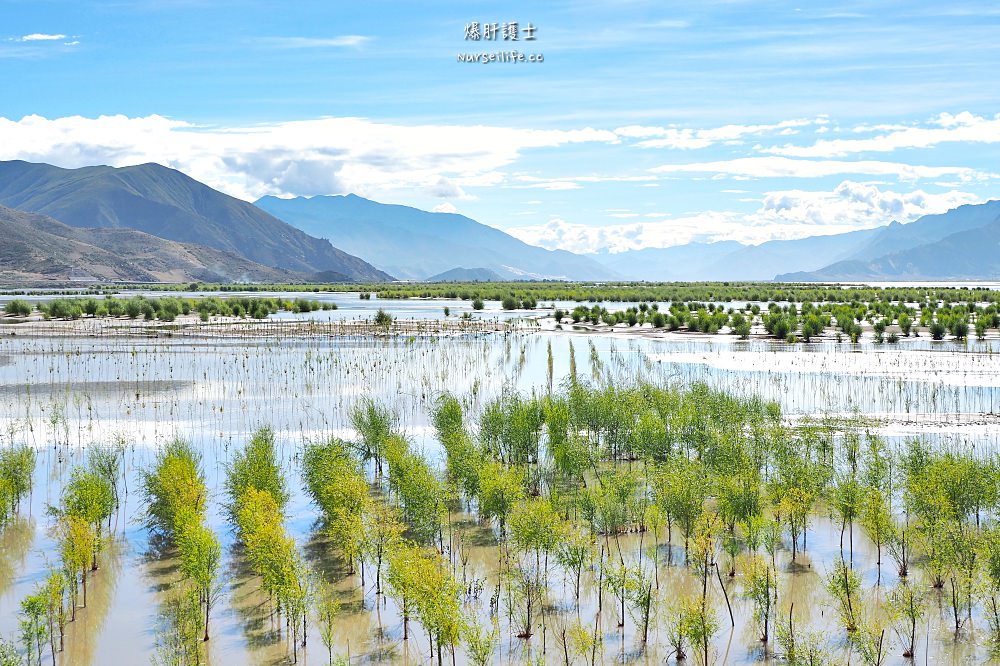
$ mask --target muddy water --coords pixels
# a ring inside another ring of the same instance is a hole
[[[374,340],[286,339],[248,345],[147,340],[3,339],[0,346],[0,420],[3,441],[28,442],[39,450],[39,464],[29,506],[0,534],[0,636],[16,636],[16,606],[57,558],[44,508],[57,502],[64,482],[89,445],[123,435],[129,443],[126,459],[127,494],[113,522],[115,539],[88,585],[88,606],[67,629],[64,664],[144,664],[154,659],[166,591],[177,578],[176,563],[152,546],[141,523],[138,471],[148,465],[157,444],[178,436],[190,439],[204,452],[207,481],[213,493],[209,521],[223,539],[226,579],[212,619],[211,664],[282,664],[291,653],[287,632],[271,615],[256,580],[248,575],[219,506],[225,463],[254,428],[267,423],[277,430],[283,462],[292,482],[288,526],[308,561],[338,586],[343,608],[338,624],[337,654],[351,654],[355,663],[422,664],[429,660],[428,639],[413,622],[409,641],[402,641],[402,620],[393,601],[375,596],[370,570],[364,588],[318,531],[316,512],[302,492],[294,457],[304,441],[329,436],[351,436],[347,414],[359,396],[372,395],[394,404],[411,439],[438,464],[442,455],[429,426],[426,409],[442,389],[464,396],[472,409],[506,388],[545,390],[548,343],[552,343],[556,385],[568,372],[571,341],[580,376],[663,381],[703,380],[721,388],[759,393],[782,403],[789,414],[860,411],[897,417],[893,437],[928,431],[935,441],[995,449],[999,429],[982,415],[991,411],[999,389],[985,381],[964,381],[991,372],[995,360],[985,348],[918,344],[897,358],[872,353],[874,348],[827,343],[795,346],[670,337],[660,340],[556,334]],[[794,603],[796,628],[828,631],[831,647],[846,661],[845,643],[820,578],[839,554],[840,532],[828,519],[816,515],[808,537],[808,549],[794,565],[787,550],[779,552],[781,616]],[[660,611],[644,650],[636,619],[627,611],[623,623],[614,597],[604,593],[601,617],[604,663],[662,663],[668,653],[663,622],[670,602],[699,585],[683,564],[683,544],[661,542],[657,551]],[[528,641],[515,638],[503,600],[498,619],[502,641],[495,663],[523,663],[542,655],[547,663],[563,663],[560,632],[579,618],[593,623],[598,603],[594,571],[586,574],[578,607],[571,582],[552,563],[543,624]],[[750,664],[767,660],[738,578],[724,581],[735,613],[732,627],[717,579],[709,586],[720,627],[711,650],[716,663]],[[951,633],[946,599],[936,599],[920,640],[929,646],[929,664],[984,658],[985,623],[976,615],[971,629],[956,643]],[[491,530],[457,516],[455,529],[470,546],[465,580],[484,580],[482,595],[468,600],[468,610],[488,626],[488,600],[497,582],[498,553]],[[892,566],[883,564],[880,588],[871,544],[856,527],[854,559],[873,598],[894,582]],[[642,559],[651,572],[650,536],[629,535],[619,541],[625,560]],[[326,664],[325,650],[316,629],[311,627],[303,663]],[[897,642],[887,634],[892,663],[902,663]],[[460,648],[456,663],[467,663]]]

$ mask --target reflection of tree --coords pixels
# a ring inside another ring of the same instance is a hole
[[[25,570],[26,557],[34,541],[35,529],[35,522],[33,518],[16,516],[9,520],[0,532],[0,594],[4,593],[14,582],[16,574]]]
[[[86,609],[77,609],[76,620],[67,624],[66,628],[65,651],[62,662],[70,664],[81,664],[96,663],[95,658],[97,639],[115,601],[117,584],[122,571],[122,566],[128,545],[117,539],[109,541],[102,554],[100,569],[92,574],[88,582],[88,596]]]
[[[384,595],[380,598],[373,594],[374,600],[368,600],[359,592],[357,576],[350,573],[350,565],[332,544],[329,534],[321,522],[317,522],[311,531],[308,540],[303,546],[304,559],[327,593],[335,599],[337,609],[332,634],[332,642],[343,654],[349,646],[351,655],[379,663],[392,661],[399,656],[402,642],[401,619],[396,612],[395,605],[390,603]],[[399,621],[399,631],[390,631],[388,627],[382,628],[384,608],[388,605],[392,606],[393,615],[390,619]],[[377,616],[373,618],[372,605]]]

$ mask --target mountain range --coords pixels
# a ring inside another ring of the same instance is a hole
[[[46,215],[72,227],[85,228],[128,228],[184,244],[193,244],[239,256],[254,263],[299,274],[301,280],[321,271],[346,280],[383,281],[392,277],[362,260],[332,246],[328,241],[312,237],[249,203],[222,193],[178,171],[153,163],[119,168],[99,166],[70,169],[21,161],[0,162],[0,205]]]
[[[533,246],[466,216],[375,202],[355,195],[284,199],[266,196],[253,204],[224,194],[173,169],[152,163],[120,168],[101,166],[68,169],[20,161],[0,162],[0,279],[7,281],[246,281],[265,282],[426,280],[430,281],[567,280],[723,280],[842,281],[997,279],[1000,272],[1000,200],[965,206],[903,224],[896,222],[877,228],[751,245],[730,241],[587,255]]]
[[[986,279],[1000,276],[1000,262],[993,259],[1000,241],[1000,201],[991,201],[981,204],[965,205],[941,214],[926,215],[908,224],[894,222],[885,226],[832,235],[813,236],[794,240],[775,240],[756,245],[745,245],[732,241],[688,244],[666,248],[655,248],[592,256],[628,278],[646,280],[706,280],[849,281]]]
[[[328,239],[334,245],[366,259],[382,270],[403,279],[423,280],[461,266],[470,266],[491,271],[506,280],[547,279],[584,280],[619,278],[618,273],[591,258],[560,250],[549,250],[527,244],[499,230],[458,214],[425,211],[405,206],[378,203],[349,193],[344,196],[325,196],[285,199],[268,196],[256,201],[257,206],[314,236]]]
[[[908,224],[893,223],[878,230],[868,243],[848,257],[810,270],[777,274],[775,279],[782,281],[838,281],[991,279],[1000,276],[1000,201],[994,200],[982,204],[962,206],[942,214],[928,215]]]

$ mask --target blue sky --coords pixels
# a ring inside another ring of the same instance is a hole
[[[728,238],[750,242],[875,226],[1000,196],[1000,85],[1000,8],[986,2],[903,2],[827,3],[576,1],[537,3],[272,2],[0,0],[0,159],[26,159],[68,166],[162,162],[239,197],[356,193],[383,201],[461,212],[535,243],[581,251],[606,251]],[[513,22],[523,31],[519,42],[464,40],[466,24]],[[459,63],[458,54],[515,50],[545,56],[542,63]],[[523,28],[535,25],[537,41],[524,41]]]

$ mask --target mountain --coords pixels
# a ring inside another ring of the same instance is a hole
[[[221,282],[236,280],[279,282],[302,280],[301,275],[260,265],[233,254],[194,244],[177,243],[131,229],[80,229],[68,226],[48,217],[0,206],[0,281],[8,283],[85,281],[180,282],[196,281]]]
[[[893,223],[880,229],[880,233],[866,246],[852,255],[849,259],[865,261],[928,244],[942,239],[952,234],[985,226],[1000,217],[1000,201],[992,201],[982,204],[964,205],[940,214],[927,215],[907,224]]]
[[[862,257],[834,263],[814,271],[780,274],[776,279],[783,281],[921,280],[1000,279],[1000,201],[991,201],[983,204],[963,206],[943,214],[921,218],[913,223],[933,226],[936,230],[945,229],[954,232],[942,235],[937,231],[926,236],[935,240],[868,259]]]
[[[148,164],[119,168],[100,166],[71,169],[19,161],[0,162],[0,205],[43,214],[70,226],[85,228],[128,228],[182,243],[193,243],[240,256],[255,263],[301,273],[332,271],[353,280],[376,281],[387,280],[391,277],[360,259],[332,246],[328,241],[314,238],[248,203],[217,191],[175,170],[156,164]]]
[[[705,270],[707,275],[714,275],[716,280],[771,280],[778,272],[796,270],[811,270],[851,256],[878,235],[879,229],[867,229],[842,234],[815,236],[792,240],[774,240],[757,245],[747,246],[728,255],[707,266]]]
[[[614,254],[590,255],[616,272],[631,279],[653,281],[679,281],[709,279],[705,277],[706,268],[720,259],[746,246],[734,240],[710,243],[692,243],[664,248],[649,248],[638,250],[632,250]]]
[[[628,278],[655,281],[771,280],[777,272],[790,270],[805,271],[812,270],[850,256],[865,246],[876,234],[878,230],[862,230],[838,235],[816,236],[793,240],[775,240],[756,245],[746,245],[733,241],[723,241],[711,243],[694,243],[666,248],[649,248],[598,257],[607,265]]]
[[[504,279],[497,272],[487,268],[470,268],[458,267],[430,277],[425,280],[428,282],[492,282],[501,281]]]
[[[611,255],[597,255],[598,259],[628,278],[650,280],[711,280],[850,281],[880,279],[934,279],[992,275],[990,261],[980,262],[974,271],[971,265],[963,268],[959,257],[951,257],[950,264],[937,262],[937,252],[926,249],[941,242],[940,256],[945,256],[973,236],[950,239],[954,235],[983,228],[1000,218],[1000,200],[982,204],[965,205],[941,214],[927,215],[907,224],[895,222],[882,227],[832,235],[814,236],[793,240],[777,240],[746,246],[730,241],[705,244],[697,243],[660,249],[647,249]],[[975,256],[980,248],[970,246],[968,252]],[[989,237],[981,237],[981,241],[989,243]]]
[[[319,196],[308,198],[282,199],[268,196],[256,201],[258,207],[312,235],[327,239],[335,245],[364,258],[382,270],[401,278],[421,280],[454,268],[457,262],[492,270],[504,279],[567,279],[571,280],[612,279],[618,276],[613,271],[590,258],[559,250],[553,251],[529,245],[501,231],[458,214],[429,212],[405,206],[378,203],[352,194],[344,196]]]

